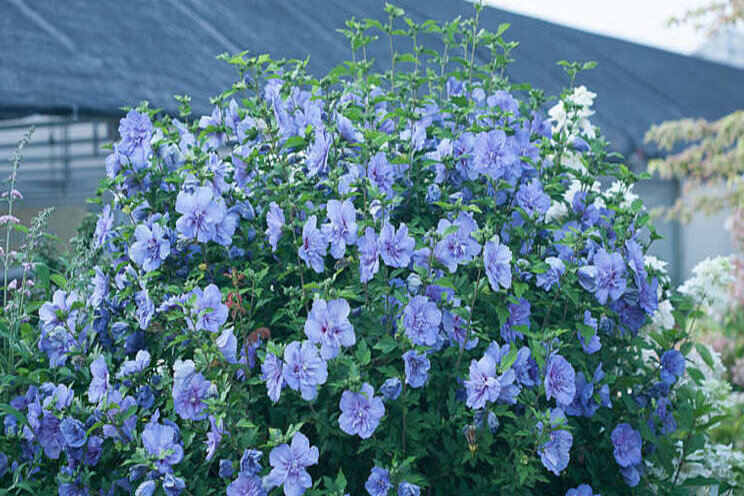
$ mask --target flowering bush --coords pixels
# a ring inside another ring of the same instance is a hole
[[[697,313],[687,299],[670,291],[664,271],[643,257],[656,235],[640,200],[628,201],[636,176],[615,159],[590,119],[594,94],[583,87],[568,87],[543,119],[549,98],[529,86],[512,84],[504,74],[514,43],[503,41],[507,25],[490,34],[474,20],[416,24],[388,5],[389,23],[348,21],[346,31],[355,57],[319,80],[305,73],[305,63],[241,54],[223,57],[239,71],[239,81],[216,98],[212,114],[191,120],[186,97],[179,120],[143,105],[122,119],[98,199],[106,203],[90,236],[92,254],[86,271],[75,264],[51,280],[58,287],[38,311],[38,332],[23,335],[41,351],[9,377],[0,475],[9,492],[135,494],[319,495],[522,494],[685,494],[685,487],[715,485],[727,491],[729,481],[679,476],[692,453],[705,444],[707,428],[717,421],[708,399],[693,387],[704,377],[684,359],[693,349],[685,321]],[[375,34],[390,38],[391,66],[384,74],[373,73],[366,49]],[[675,302],[670,324],[638,334],[656,312],[659,298]],[[442,37],[441,53],[423,47],[422,38]],[[586,65],[563,64],[572,82]],[[402,39],[410,40],[411,52],[399,53]],[[483,65],[474,56],[482,51],[491,54]]]

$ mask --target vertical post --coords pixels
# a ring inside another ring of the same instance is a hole
[[[685,265],[682,260],[685,254],[682,232],[683,228],[679,220],[671,220],[672,240],[672,281],[675,286],[679,285],[685,276],[683,272]],[[673,201],[675,201],[681,196],[681,181],[676,178],[671,180],[673,192]]]
[[[63,126],[63,171],[62,192],[66,197],[69,179],[71,174],[70,167],[70,145],[69,140],[70,138],[69,121],[64,121]]]
[[[93,140],[93,156],[98,156],[99,154],[99,122],[93,121],[93,129],[94,133]]]

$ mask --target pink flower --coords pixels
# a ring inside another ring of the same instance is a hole
[[[20,220],[16,217],[11,215],[7,215],[0,216],[0,225],[9,224],[19,224]]]

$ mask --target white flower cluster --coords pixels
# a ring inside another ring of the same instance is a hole
[[[659,282],[663,285],[668,285],[671,281],[667,268],[667,262],[663,261],[652,255],[644,255],[644,264],[647,269],[651,269],[657,275]]]
[[[550,207],[546,213],[546,222],[550,223],[551,222],[558,221],[564,218],[568,214],[568,210],[566,204],[562,201],[553,200]]]
[[[707,258],[696,265],[693,269],[693,276],[682,284],[679,289],[681,293],[690,297],[697,303],[705,305],[705,310],[708,315],[716,320],[720,320],[731,304],[730,286],[735,280],[731,258],[719,256],[715,258]]]
[[[673,328],[675,324],[675,320],[673,314],[672,315],[673,307],[671,301],[667,299],[659,302],[657,309],[652,317],[651,325],[654,330],[668,330]]]
[[[633,202],[639,198],[639,196],[633,192],[633,184],[624,184],[618,181],[614,181],[612,184],[604,193],[605,198],[609,199],[613,199],[618,195],[622,197],[620,204],[621,208],[626,209],[631,208]]]
[[[552,130],[555,135],[565,134],[569,144],[582,135],[592,140],[596,135],[596,129],[591,123],[589,119],[595,112],[591,109],[596,94],[590,91],[583,85],[576,88],[565,100],[561,100],[548,111],[549,120],[552,124]],[[561,157],[562,165],[585,174],[586,170],[582,162],[580,154],[570,149],[565,149]],[[558,205],[552,214],[558,214],[562,213]]]
[[[580,134],[585,135],[590,138],[594,138],[596,133],[595,128],[588,119],[595,112],[591,109],[594,99],[597,95],[582,85],[574,89],[572,93],[567,99],[570,104],[568,109],[563,100],[560,101],[547,112],[553,125],[553,133],[560,133],[564,131],[568,132],[570,138],[576,137]]]
[[[679,482],[695,477],[714,478],[727,481],[732,485],[736,485],[736,471],[744,469],[744,454],[729,446],[721,444],[707,444],[704,448],[693,453],[688,457],[680,472]],[[718,486],[711,487],[700,487],[696,494],[701,495],[718,495]]]

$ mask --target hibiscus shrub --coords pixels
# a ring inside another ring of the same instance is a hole
[[[7,380],[1,482],[12,493],[106,494],[359,495],[548,494],[552,495],[687,494],[678,475],[687,455],[705,440],[705,428],[715,422],[705,398],[691,386],[702,374],[684,364],[691,347],[684,321],[697,313],[683,298],[670,293],[663,268],[643,256],[656,235],[641,201],[631,194],[636,176],[617,159],[590,120],[593,93],[572,83],[587,64],[563,64],[571,84],[558,98],[508,79],[506,69],[514,43],[504,41],[505,24],[494,33],[480,29],[476,19],[416,24],[388,5],[389,23],[349,21],[346,31],[355,57],[318,80],[306,72],[306,61],[278,61],[245,53],[222,57],[239,71],[238,82],[214,99],[212,114],[191,120],[189,99],[182,96],[179,119],[142,105],[122,118],[97,201],[104,203],[85,260],[50,278],[57,287],[38,311],[38,331],[22,336],[41,351]],[[378,37],[393,50],[388,71],[374,73],[365,48]],[[675,313],[657,314],[659,296],[674,302]],[[421,42],[442,39],[440,52],[424,48]],[[653,326],[651,316],[669,322]]]

